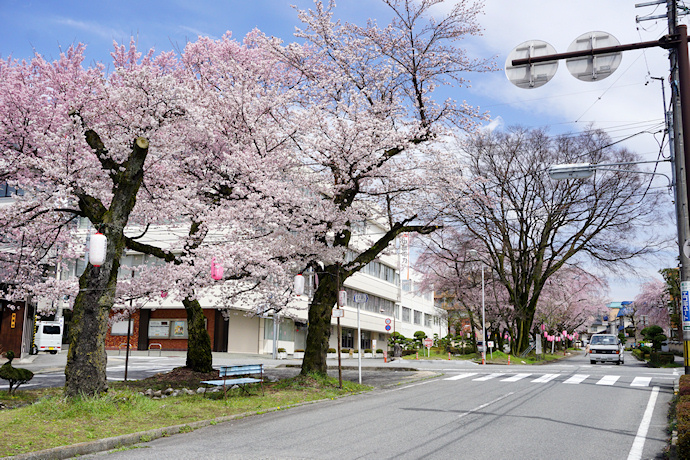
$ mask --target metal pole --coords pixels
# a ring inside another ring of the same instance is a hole
[[[360,302],[357,302],[357,328],[358,354],[358,380],[360,385],[362,382],[361,367],[361,363],[362,355],[363,351],[361,345],[361,338],[360,315]]]
[[[341,350],[341,334],[342,336],[340,316],[337,317],[338,339],[337,347],[338,361],[338,368],[339,384],[339,388],[342,389],[342,373]],[[340,309],[340,301],[339,303],[340,295],[340,288],[341,290],[340,281],[340,264],[338,263],[336,264],[337,270],[336,279],[337,283],[338,299],[336,303],[337,308]]]

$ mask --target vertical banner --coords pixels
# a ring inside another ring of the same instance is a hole
[[[690,281],[682,281],[681,284],[682,315],[682,321],[683,331],[690,331]]]
[[[401,279],[409,280],[409,270],[410,266],[409,251],[409,233],[402,233],[400,236],[400,241],[401,275]]]

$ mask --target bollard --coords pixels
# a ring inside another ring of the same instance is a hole
[[[451,360],[451,354],[452,353],[448,352],[448,360]]]
[[[419,359],[418,354],[418,352],[416,352],[416,360],[418,360]]]
[[[511,363],[511,356],[509,353],[508,358],[508,365],[512,364]]]

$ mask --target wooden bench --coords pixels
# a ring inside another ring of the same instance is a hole
[[[263,364],[254,364],[250,365],[220,366],[219,371],[219,376],[221,379],[217,380],[201,381],[201,383],[218,386],[223,386],[225,398],[228,385],[238,385],[240,389],[249,395],[250,394],[246,387],[247,384],[257,383],[261,383],[262,393],[264,395],[263,382]],[[238,378],[231,378],[237,376],[246,376]],[[252,377],[257,375],[261,378]]]

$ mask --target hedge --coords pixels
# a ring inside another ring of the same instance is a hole
[[[657,366],[661,366],[667,364],[671,364],[674,362],[675,356],[672,352],[651,352],[650,355],[650,364]]]
[[[677,458],[680,460],[690,460],[690,375],[681,375],[679,382],[678,402],[676,405],[676,410],[678,441],[676,448]]]

